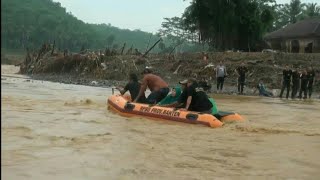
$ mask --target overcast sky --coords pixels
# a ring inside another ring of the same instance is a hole
[[[113,26],[125,29],[131,29],[129,30],[139,29],[143,31],[151,32],[156,33],[161,26],[162,21],[163,23],[163,18],[168,17],[181,16],[185,9],[190,3],[190,0],[182,1],[184,0],[54,0],[52,1],[60,2],[62,6],[66,8],[67,12],[70,12],[79,19],[85,22],[90,23],[109,23]],[[307,3],[311,2],[320,4],[320,0],[301,0],[302,3]],[[278,3],[289,3],[291,0],[277,0]]]

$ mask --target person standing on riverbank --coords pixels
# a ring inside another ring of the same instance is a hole
[[[238,77],[238,94],[243,94],[243,90],[245,82],[245,77],[246,73],[248,70],[248,69],[245,65],[243,61],[239,67],[236,67],[238,68],[234,71],[237,73]]]
[[[293,70],[292,73],[292,87],[291,98],[294,99],[296,98],[297,93],[299,89],[300,81],[300,75],[299,68],[297,68]]]
[[[227,71],[225,66],[223,64],[221,60],[219,64],[216,68],[216,72],[217,84],[217,90],[218,94],[219,92],[221,93],[223,88],[224,80],[227,75]]]
[[[303,98],[302,97],[302,93],[303,91],[304,95],[303,99],[306,99],[307,97],[307,88],[309,79],[308,76],[307,71],[305,68],[302,72],[302,74],[300,76],[301,81],[301,85],[299,95],[299,99]]]
[[[288,64],[286,64],[285,69],[283,71],[283,75],[282,86],[280,94],[280,98],[282,98],[283,93],[286,87],[287,90],[286,97],[286,99],[288,99],[290,90],[290,82],[292,74],[292,70],[290,70]]]
[[[307,90],[308,88],[309,99],[311,98],[313,87],[315,76],[315,72],[313,68],[311,67],[309,67],[307,73],[308,79],[308,83]]]

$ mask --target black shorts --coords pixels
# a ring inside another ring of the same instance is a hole
[[[170,90],[168,89],[170,88],[161,88],[160,90],[151,92],[151,93],[147,98],[147,103],[152,104],[158,103],[159,102],[164,98],[166,97]]]

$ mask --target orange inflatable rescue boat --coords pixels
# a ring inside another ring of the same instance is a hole
[[[196,124],[203,124],[214,128],[222,126],[224,121],[242,121],[244,120],[240,115],[236,113],[220,112],[215,115],[196,112],[190,111],[180,111],[182,110],[167,107],[155,106],[151,106],[147,104],[135,103],[130,102],[130,96],[112,95],[107,99],[108,109],[109,109],[118,113],[121,115],[129,117],[132,116],[140,116],[168,120],[184,122]]]

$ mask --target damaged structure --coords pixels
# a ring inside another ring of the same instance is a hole
[[[265,36],[264,39],[272,49],[292,53],[320,53],[320,18],[311,18],[313,19],[308,19],[300,21],[294,24],[291,24],[283,28],[276,31],[270,33]]]

